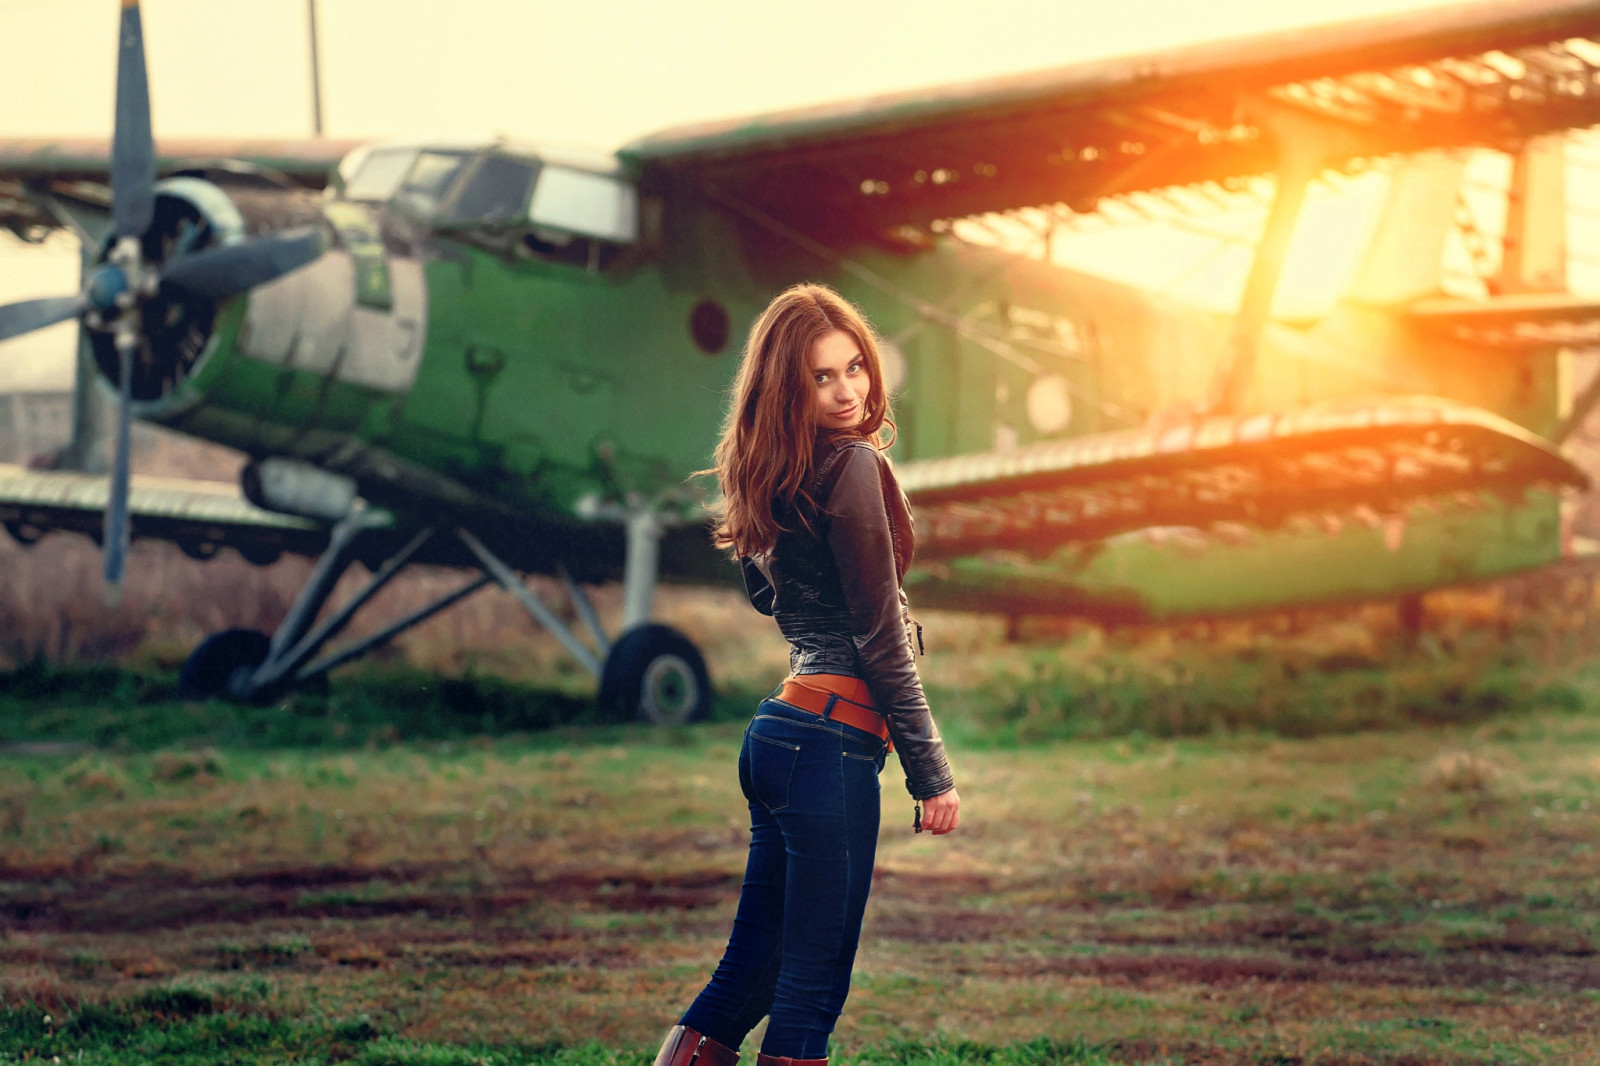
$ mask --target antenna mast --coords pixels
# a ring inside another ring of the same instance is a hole
[[[308,17],[309,27],[313,125],[314,134],[318,139],[323,136],[322,106],[320,88],[320,68],[317,33],[317,0],[308,0]]]

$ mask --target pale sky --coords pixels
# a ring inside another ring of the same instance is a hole
[[[340,138],[485,134],[606,149],[672,125],[1037,69],[1218,39],[1436,6],[1428,0],[987,0],[980,2],[816,0],[803,4],[742,0],[457,0],[318,0],[325,133]],[[307,0],[146,0],[143,9],[156,137],[303,137],[311,131]],[[7,57],[0,65],[0,138],[110,136],[118,8],[115,0],[2,0],[0,26]],[[71,242],[59,239],[34,249],[0,234],[0,302],[76,289],[77,256]],[[0,346],[0,380],[64,374],[48,353],[71,350],[70,324]]]
[[[809,0],[803,4],[748,0],[318,0],[325,122],[328,135],[352,138],[479,131],[611,148],[637,135],[683,123],[1066,64],[1089,59],[1429,6],[1428,0],[957,0]],[[156,135],[304,136],[311,130],[306,0],[147,0],[143,8]],[[0,98],[13,103],[0,118],[0,136],[106,135],[111,127],[117,12],[115,0],[8,0],[0,6],[0,41],[6,42],[6,62],[0,65]]]

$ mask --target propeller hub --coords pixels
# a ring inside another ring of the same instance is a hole
[[[165,283],[164,272],[171,264],[205,250],[214,243],[242,240],[245,222],[224,191],[194,178],[174,178],[155,183],[151,226],[142,236],[114,238],[86,279],[84,298],[91,350],[103,377],[114,386],[120,386],[122,362],[119,346],[137,345],[130,395],[136,405],[162,401],[191,372],[211,336],[218,302]]]
[[[114,313],[120,306],[118,299],[131,291],[128,275],[118,264],[106,263],[95,268],[89,280],[86,290],[87,300],[91,308],[105,316]]]

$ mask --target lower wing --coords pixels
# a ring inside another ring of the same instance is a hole
[[[901,483],[916,510],[918,560],[953,558],[996,548],[1045,555],[1066,543],[1092,541],[1149,527],[1241,525],[1271,529],[1297,518],[1345,514],[1366,517],[1398,512],[1418,500],[1489,491],[1509,498],[1534,488],[1587,488],[1588,478],[1551,443],[1488,411],[1433,397],[1387,397],[1325,404],[1289,412],[1206,417],[1170,426],[1037,443],[1003,451],[906,463],[898,468]]]
[[[235,485],[206,481],[134,477],[131,483],[129,505],[131,531],[134,537],[172,541],[197,560],[209,558],[223,547],[232,547],[252,562],[268,562],[285,552],[316,557],[328,543],[328,526],[310,520],[260,509],[244,499]],[[99,540],[110,489],[106,476],[60,471],[37,471],[0,463],[0,521],[16,540],[27,544],[55,531],[77,532]]]

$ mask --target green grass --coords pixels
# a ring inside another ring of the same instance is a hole
[[[346,749],[402,741],[442,741],[566,730],[560,742],[574,742],[571,728],[609,725],[590,698],[486,675],[451,678],[404,667],[386,666],[348,672],[324,690],[297,693],[268,706],[239,705],[220,700],[189,702],[177,700],[177,675],[170,671],[99,666],[56,666],[37,659],[14,670],[0,672],[0,745],[81,745],[121,751],[147,751],[165,747],[206,745],[249,750],[332,748]],[[745,717],[760,694],[735,690],[719,693],[713,708],[713,721]]]
[[[966,807],[963,831],[939,842],[905,832],[910,812],[891,763],[875,893],[837,1046],[840,1062],[1587,1062],[1600,1055],[1600,962],[1600,725],[1584,713],[1542,711],[1458,726],[1299,739],[1253,735],[1102,740],[953,750]],[[707,975],[728,929],[746,837],[732,766],[740,725],[725,722],[666,735],[595,728],[563,748],[535,736],[304,750],[234,748],[8,756],[0,786],[0,1007],[0,1056],[88,1061],[648,1061],[652,1043]]]
[[[974,743],[1003,746],[1113,737],[1161,739],[1239,733],[1266,733],[1284,737],[1310,737],[1436,725],[1461,725],[1543,710],[1579,711],[1600,708],[1600,672],[1579,656],[1550,662],[1520,646],[1483,640],[1446,652],[1433,643],[1411,651],[1396,647],[1378,656],[1305,655],[1292,649],[1247,647],[1228,654],[1193,646],[1155,655],[1148,649],[1035,649],[979,686],[934,690],[935,705],[951,709],[961,736]]]
[[[364,1015],[333,1022],[308,1022],[276,1016],[269,1007],[185,985],[156,989],[124,1001],[87,1005],[54,1014],[36,1005],[0,1009],[0,1062],[69,1062],[97,1066],[138,1066],[167,1064],[200,1066],[220,1061],[239,1064],[294,1062],[310,1065],[341,1062],[365,1066],[642,1066],[654,1060],[654,1047],[609,1048],[594,1042],[565,1048],[558,1045],[460,1045],[410,1040],[383,1031]],[[900,1041],[835,1060],[860,1066],[942,1066],[965,1063],[1005,1066],[1113,1062],[1105,1050],[1083,1044],[1042,1039],[999,1047],[966,1041],[941,1041],[928,1044]]]
[[[1553,659],[1524,644],[1483,639],[1455,641],[1447,652],[1437,642],[1358,655],[1332,648],[1312,655],[1295,646],[1253,643],[1221,654],[1191,645],[1165,650],[1092,646],[1011,649],[975,684],[966,670],[957,685],[930,675],[929,693],[946,734],[967,746],[1009,748],[1054,740],[1125,738],[1136,745],[1173,738],[1244,734],[1309,737],[1503,720],[1541,711],[1588,711],[1600,708],[1600,669],[1578,654]],[[133,752],[175,746],[251,749],[357,748],[377,744],[547,734],[560,743],[581,743],[605,722],[591,699],[566,689],[535,686],[481,673],[451,678],[402,666],[376,665],[343,673],[320,691],[300,692],[269,706],[180,702],[171,670],[53,665],[37,660],[0,674],[0,744],[67,744]],[[715,722],[742,721],[764,693],[742,682],[718,691],[711,718]],[[627,734],[601,733],[603,743]]]
[[[574,1066],[630,1066],[651,1061],[641,1049],[619,1051],[595,1045],[574,1048],[449,1045],[408,1040],[384,1032],[363,1016],[327,1023],[309,1022],[282,1017],[260,1003],[224,999],[209,990],[181,986],[155,989],[124,1001],[89,1004],[56,1014],[33,1005],[0,1009],[0,1062],[66,1062],[115,1066],[142,1066],[146,1064],[277,1063],[353,1063],[365,1066],[512,1066],[516,1064],[570,1064]]]
[[[1568,637],[1432,632],[1411,648],[1337,622],[1309,634],[1217,627],[1204,644],[1155,633],[1121,639],[1068,634],[1050,647],[1003,645],[941,626],[945,641],[972,640],[929,659],[928,680],[964,796],[963,830],[939,841],[907,832],[911,812],[893,759],[885,775],[879,872],[834,1057],[844,1063],[1531,1063],[1600,1061],[1600,672]],[[268,708],[176,702],[171,669],[53,667],[36,661],[0,679],[0,812],[0,1062],[648,1063],[660,1033],[705,980],[727,936],[748,836],[733,764],[755,690],[725,693],[710,724],[667,731],[598,722],[591,703],[571,690],[373,664]]]

